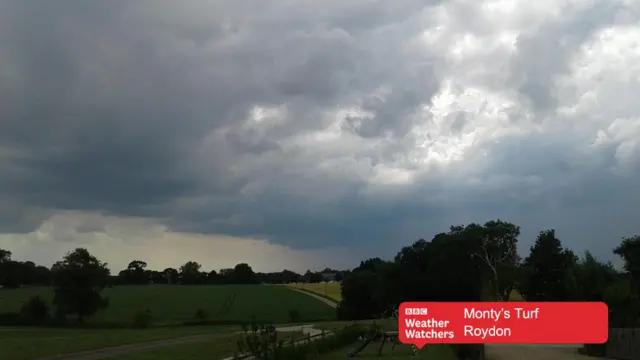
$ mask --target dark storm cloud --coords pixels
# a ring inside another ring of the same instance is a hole
[[[605,230],[616,234],[635,230],[623,214],[636,195],[633,170],[623,179],[609,173],[617,159],[605,151],[598,152],[601,162],[591,166],[577,149],[588,143],[567,130],[554,135],[532,136],[531,122],[541,124],[562,105],[556,95],[556,76],[569,73],[571,58],[597,30],[614,23],[628,23],[635,13],[620,21],[618,4],[599,10],[594,6],[526,28],[517,39],[515,53],[494,59],[490,42],[464,48],[467,34],[498,38],[529,15],[515,14],[513,24],[501,24],[484,15],[482,6],[436,1],[336,1],[293,3],[288,1],[144,2],[112,1],[62,1],[39,3],[0,1],[0,232],[30,232],[57,210],[77,210],[156,219],[175,231],[260,237],[302,249],[344,244],[368,251],[396,251],[401,244],[445,230],[452,224],[502,217],[522,224],[529,238],[547,226],[563,229],[572,243],[596,243],[597,220],[614,207],[619,215]],[[480,93],[481,84],[458,84],[456,75],[486,77],[488,89],[500,95],[518,93],[527,101],[495,111],[500,101],[461,96],[466,87]],[[472,144],[462,160],[447,160],[436,166],[433,159],[458,146],[455,142]],[[437,96],[454,103],[442,113],[429,112]],[[526,130],[497,142],[502,130],[517,125]],[[346,119],[335,126],[338,111],[355,108],[362,111],[343,114]],[[263,118],[250,120],[258,107],[273,111]],[[488,120],[505,112],[509,124]],[[101,224],[76,228],[81,233],[100,229]],[[630,106],[628,114],[640,114]],[[588,128],[595,133],[601,125]]]

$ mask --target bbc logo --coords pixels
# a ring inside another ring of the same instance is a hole
[[[426,308],[405,308],[405,312],[404,310],[405,315],[427,315],[428,313],[428,309]]]

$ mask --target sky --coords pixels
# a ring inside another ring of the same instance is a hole
[[[189,260],[199,261],[205,270],[225,268],[244,261],[260,271],[348,268],[369,257],[392,258],[402,246],[447,230],[452,225],[500,219],[521,225],[520,252],[525,257],[538,232],[553,228],[564,244],[579,253],[588,249],[603,260],[617,261],[611,250],[625,237],[640,233],[637,209],[640,199],[640,2],[628,0],[427,0],[254,0],[170,1],[166,0],[48,1],[0,0],[0,248],[12,250],[14,259],[49,265],[75,247],[85,247],[116,271],[139,258],[154,268],[177,267]]]

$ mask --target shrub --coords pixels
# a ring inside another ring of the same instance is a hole
[[[371,329],[358,326],[352,326],[337,330],[334,334],[326,336],[322,334],[320,339],[305,341],[286,343],[278,338],[276,328],[272,325],[257,324],[254,320],[249,326],[243,326],[241,338],[238,342],[238,350],[241,355],[251,355],[257,360],[304,360],[313,358],[319,355],[325,354],[346,346],[358,340],[361,336],[365,336]],[[235,359],[241,358],[238,354]]]
[[[151,310],[147,308],[148,309],[142,310],[137,310],[134,314],[133,322],[135,327],[142,328],[147,328],[151,326],[153,322],[153,316]]]
[[[49,306],[47,302],[39,296],[35,296],[26,301],[21,308],[20,312],[21,316],[23,316],[27,322],[36,323],[40,324],[45,322],[49,317]]]
[[[281,353],[284,343],[283,341],[278,340],[278,335],[275,326],[268,324],[258,324],[254,317],[249,325],[242,324],[242,330],[241,337],[237,344],[239,355],[249,354],[257,360],[276,359],[281,359]]]

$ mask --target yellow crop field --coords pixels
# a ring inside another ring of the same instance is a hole
[[[286,285],[296,288],[301,289],[321,295],[325,296],[334,300],[338,302],[341,300],[341,292],[340,283],[334,282],[327,283],[304,283],[290,284]]]

